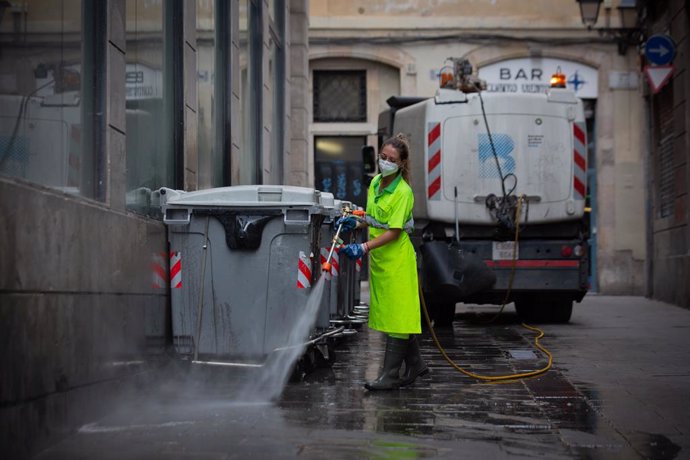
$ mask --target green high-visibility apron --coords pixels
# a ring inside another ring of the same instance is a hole
[[[397,239],[369,252],[370,277],[370,298],[369,327],[386,333],[403,334],[421,334],[421,324],[415,251],[408,234],[402,230]],[[411,219],[414,200],[412,189],[399,175],[383,190],[379,192],[379,186],[382,176],[378,175],[373,179],[368,192],[366,212],[375,219],[391,228],[403,229],[405,222]],[[386,230],[369,226],[369,239],[382,235]]]

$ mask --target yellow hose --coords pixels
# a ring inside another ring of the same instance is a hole
[[[537,333],[537,335],[534,339],[535,347],[544,353],[548,358],[548,364],[544,367],[537,370],[521,373],[505,375],[490,376],[480,375],[469,371],[461,367],[457,364],[449,357],[437,338],[430,319],[426,305],[420,281],[419,289],[421,304],[425,319],[435,345],[446,361],[453,367],[460,372],[470,377],[480,380],[490,382],[502,382],[532,377],[540,375],[546,372],[551,368],[553,359],[552,354],[538,342],[545,335],[543,331],[536,327],[521,323],[522,327]],[[513,252],[513,265],[511,273],[507,292],[500,310],[489,322],[495,320],[502,312],[508,300],[514,278],[519,230],[519,218],[521,210],[521,204],[524,198],[524,195],[519,198],[516,210],[516,225],[515,242]]]
[[[548,364],[544,367],[538,370],[515,374],[492,376],[479,375],[462,368],[451,359],[441,345],[436,335],[430,320],[423,294],[420,286],[420,297],[422,304],[422,309],[428,327],[435,345],[446,361],[457,370],[470,377],[480,380],[491,382],[513,380],[537,376],[546,372],[551,368],[553,359],[551,353],[538,342],[544,336],[544,332],[538,328],[522,323],[522,326],[539,334],[534,338],[535,347],[548,356]]]

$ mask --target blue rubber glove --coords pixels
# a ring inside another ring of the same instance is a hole
[[[357,225],[357,219],[352,216],[345,216],[336,220],[335,225],[336,230],[342,223],[341,234],[347,233],[355,229]]]
[[[365,254],[364,245],[362,244],[352,243],[354,244],[349,244],[341,248],[340,253],[346,255],[350,259],[355,260],[361,258]]]

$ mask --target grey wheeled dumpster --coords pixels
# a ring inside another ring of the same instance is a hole
[[[327,213],[326,217],[321,225],[319,241],[319,261],[317,269],[320,270],[323,263],[327,260],[333,237],[335,230],[333,229],[334,217],[336,214],[334,197],[332,193],[325,192],[321,192],[320,199],[321,204]],[[321,274],[326,277],[321,304],[315,325],[316,330],[326,330],[330,328],[331,292],[333,283],[331,273]]]
[[[365,256],[355,262],[355,269],[353,278],[354,282],[354,286],[353,305],[356,307],[360,305],[361,301],[361,281],[366,280],[367,278],[368,262],[368,256]],[[355,242],[361,244],[368,240],[368,231],[365,229],[356,231],[355,236]],[[360,207],[355,207],[360,211],[364,211],[364,209]]]
[[[354,305],[354,285],[356,266],[355,261],[349,260],[345,255],[340,255],[339,251],[334,251],[331,261],[333,268],[331,273],[330,290],[330,303],[331,323],[336,326],[358,324],[365,322],[363,318],[351,316]],[[338,217],[342,216],[345,210],[354,210],[352,203],[335,199],[333,220],[337,220]],[[355,241],[355,234],[360,231],[347,233],[341,236],[342,242],[345,245]]]
[[[344,255],[340,256],[340,277],[338,287],[338,316],[343,318],[350,319],[350,315],[354,302],[354,276],[355,262]],[[355,242],[355,232],[351,232],[343,236],[345,245]],[[354,210],[352,202],[342,200],[341,205],[343,209],[347,209]]]
[[[332,266],[332,269],[329,275],[330,282],[329,283],[330,287],[328,295],[329,297],[329,310],[331,323],[337,325],[343,324],[342,319],[342,315],[339,315],[338,309],[339,301],[338,297],[340,281],[340,259],[338,243],[331,256],[330,262]],[[342,216],[342,200],[334,199],[334,207],[331,214],[331,219],[334,224],[337,219]],[[329,243],[329,250],[330,248],[330,241]]]
[[[319,236],[323,220],[332,212],[321,203],[320,191],[307,188],[283,186],[234,186],[190,192],[160,189],[161,204],[171,252],[176,255],[180,265],[171,274],[174,279],[171,284],[172,322],[175,352],[203,360],[261,363],[274,349],[290,344],[292,328],[305,310],[311,289],[320,275],[318,260]]]

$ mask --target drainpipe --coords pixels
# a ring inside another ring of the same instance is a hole
[[[644,171],[646,192],[645,211],[646,254],[645,261],[645,297],[652,298],[654,294],[653,278],[654,270],[654,245],[653,222],[654,218],[652,205],[654,198],[653,161],[653,125],[654,119],[653,114],[653,96],[647,91],[647,108],[646,115],[647,129],[645,147],[646,154],[644,164]]]

